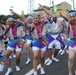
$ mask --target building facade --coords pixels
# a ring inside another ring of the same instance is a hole
[[[60,2],[62,3],[57,5],[57,10],[56,14],[59,18],[59,12],[60,12],[65,16],[67,16],[68,12],[73,9],[72,8],[72,7],[69,3],[65,2]],[[47,14],[42,10],[38,8],[39,9],[34,10],[34,14],[41,14],[43,16],[47,16]],[[44,6],[46,9],[50,10],[50,11],[52,14],[54,10],[53,9],[54,6],[50,7]]]

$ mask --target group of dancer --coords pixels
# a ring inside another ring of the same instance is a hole
[[[20,62],[20,58],[21,52],[23,48],[24,45],[26,45],[27,62],[26,60],[25,64],[29,64],[31,62],[30,53],[30,47],[32,48],[33,54],[33,63],[34,75],[38,75],[37,71],[38,59],[39,54],[40,56],[40,61],[41,67],[40,69],[41,75],[45,74],[44,64],[45,60],[45,55],[46,51],[48,52],[49,60],[46,64],[46,65],[50,65],[52,64],[52,60],[57,61],[55,62],[59,62],[59,59],[56,58],[57,54],[58,54],[60,49],[64,50],[65,49],[65,45],[64,40],[67,40],[68,50],[68,71],[69,71],[68,75],[73,75],[72,71],[73,69],[73,62],[76,51],[76,20],[76,11],[73,10],[68,13],[68,17],[64,17],[60,12],[60,16],[63,18],[60,20],[58,20],[56,14],[52,14],[50,11],[45,8],[40,4],[39,3],[40,9],[41,9],[46,12],[47,16],[46,17],[42,17],[40,14],[36,14],[32,16],[29,16],[26,18],[18,14],[11,9],[10,10],[12,14],[17,16],[19,20],[17,20],[11,17],[6,20],[7,29],[4,25],[1,25],[0,23],[0,74],[3,75],[1,74],[4,68],[4,65],[7,64],[8,68],[8,69],[5,75],[10,75],[8,74],[12,73],[11,63],[11,59],[9,58],[13,51],[15,50],[16,58],[16,71],[20,71],[20,67],[19,66]],[[5,51],[4,39],[7,38],[9,39],[8,42],[6,50]],[[51,52],[53,52],[53,48],[55,49],[54,54]],[[53,56],[51,55],[53,54]]]

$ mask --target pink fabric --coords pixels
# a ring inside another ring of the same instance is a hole
[[[43,23],[48,20],[47,19],[47,18],[46,17],[42,19],[42,23]]]
[[[71,25],[73,33],[73,37],[76,38],[76,28],[72,23]]]
[[[12,29],[12,32],[13,38],[17,38],[17,27],[15,25]]]
[[[35,25],[37,32],[39,38],[43,37],[42,36],[42,28],[43,30],[42,25]]]

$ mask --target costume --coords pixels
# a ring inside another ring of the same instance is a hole
[[[5,52],[5,48],[4,41],[3,32],[4,32],[0,26],[0,71],[3,71],[5,63],[6,65],[7,63]]]
[[[47,21],[43,19],[39,25],[36,25],[35,22],[33,26],[31,26],[32,30],[31,29],[31,34],[33,38],[32,45],[32,49],[35,50],[42,50],[46,51],[47,45],[48,42],[46,38],[46,34],[47,30],[46,29],[46,24],[49,22],[45,22]]]
[[[7,49],[13,51],[14,51],[14,49],[17,51],[21,52],[22,46],[20,40],[21,42],[22,37],[24,37],[23,26],[22,24],[17,24],[15,25],[13,26],[15,27],[10,27],[9,25],[9,27],[6,31],[4,35],[7,35],[9,38]]]
[[[69,38],[68,44],[70,49],[76,50],[76,32],[75,25],[74,24],[70,22],[70,27],[69,34],[70,40]]]
[[[55,22],[49,22],[48,26],[47,27],[48,30],[47,35],[48,41],[49,43],[48,47],[49,49],[53,49],[55,46],[55,49],[60,49],[61,47],[60,43],[63,41],[61,41],[60,32],[60,25],[58,20],[55,24]]]

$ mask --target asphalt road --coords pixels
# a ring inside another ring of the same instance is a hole
[[[57,55],[57,58],[60,60],[59,62],[55,62],[54,60],[53,63],[50,66],[46,66],[45,64],[44,68],[45,68],[46,74],[45,75],[68,75],[68,65],[67,65],[68,54],[66,53],[62,56],[60,54]],[[13,71],[12,74],[9,75],[31,75],[30,73],[30,71],[32,71],[33,68],[33,66],[32,66],[32,62],[27,65],[25,63],[27,57],[26,57],[26,53],[25,50],[23,50],[23,54],[21,55],[21,63],[20,63],[20,68],[22,69],[19,72],[16,72],[15,67],[17,65],[15,64],[15,58],[12,59],[11,62],[12,64],[11,65],[12,65],[12,69],[13,69]],[[76,68],[76,60],[74,61],[74,69],[73,69],[73,75],[76,75],[74,73]],[[7,71],[7,66],[6,65],[3,72],[3,75],[5,74],[5,72]],[[47,58],[48,58],[48,55],[46,51],[46,54],[45,54],[45,59],[47,63]],[[40,69],[38,69],[38,75],[40,75]],[[32,56],[34,55],[32,55],[32,51],[31,51],[31,60],[33,58]],[[39,60],[38,64],[41,61]],[[75,57],[76,58],[76,57]],[[39,65],[40,66],[40,65]],[[27,74],[28,73],[28,74]],[[33,75],[33,74],[32,75]]]

